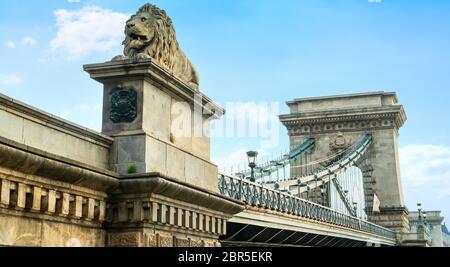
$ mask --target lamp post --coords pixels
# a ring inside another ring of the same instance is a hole
[[[424,223],[422,219],[423,214],[426,219],[426,212],[424,215],[422,212],[422,207],[421,203],[418,203],[417,206],[418,214],[418,218],[417,231],[418,239],[425,239],[425,227]]]
[[[418,216],[418,220],[421,221],[422,219],[422,205],[421,203],[417,203]]]
[[[251,174],[250,181],[255,182],[256,180],[254,174],[254,169],[256,166],[256,161],[258,154],[258,152],[254,151],[249,151],[248,153],[247,151],[248,163],[249,161],[249,166],[251,169]]]

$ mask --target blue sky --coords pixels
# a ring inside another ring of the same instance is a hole
[[[152,2],[166,10],[174,21],[180,45],[196,66],[201,76],[201,90],[224,107],[227,102],[277,102],[281,113],[287,113],[285,101],[301,97],[384,90],[396,92],[408,115],[408,121],[400,132],[400,150],[405,198],[409,209],[415,209],[416,202],[423,202],[424,208],[443,210],[445,216],[450,217],[450,141],[448,137],[449,128],[450,68],[450,1],[380,0],[297,0],[293,1],[245,0],[212,1],[204,0],[156,0]],[[83,64],[107,61],[122,51],[123,21],[146,1],[130,0],[71,0],[23,1],[0,1],[0,92],[27,103],[96,130],[100,130],[102,93],[101,85],[91,80],[82,69]],[[243,151],[261,148],[261,139],[248,138],[213,138],[213,158],[223,166],[246,159]],[[278,124],[280,130],[279,143],[276,149],[265,149],[263,155],[268,156],[288,147],[286,131]],[[101,17],[100,24],[92,28],[89,21]]]

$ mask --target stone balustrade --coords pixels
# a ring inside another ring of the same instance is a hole
[[[75,193],[68,190],[56,189],[52,186],[22,181],[18,181],[8,178],[0,177],[0,208],[33,213],[37,213],[66,218],[71,219],[82,220],[101,223],[105,220],[106,203],[104,199],[90,196],[87,194]]]
[[[122,223],[129,222],[148,223],[160,225],[164,225],[178,228],[218,235],[222,235],[226,234],[226,219],[218,217],[193,208],[179,207],[172,205],[168,205],[158,201],[137,200],[135,201],[123,201],[121,202],[108,204],[107,209],[106,221],[110,223]]]

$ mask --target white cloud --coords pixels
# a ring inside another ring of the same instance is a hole
[[[60,52],[66,56],[73,57],[77,57],[94,52],[100,52],[109,51],[116,47],[120,46],[124,37],[123,31],[125,23],[129,15],[115,12],[95,6],[86,6],[77,10],[70,10],[60,9],[55,11],[57,31],[56,36],[52,39],[50,45],[53,52]]]
[[[18,75],[14,74],[11,74],[7,75],[0,75],[0,80],[1,84],[9,86],[18,85],[21,81],[20,77]]]
[[[368,0],[369,3],[380,3],[383,1],[381,0]]]
[[[72,3],[79,3],[82,1],[80,0],[67,0],[67,2]]]
[[[416,144],[414,145],[410,145],[400,148],[400,161],[402,177],[405,188],[415,189],[425,187],[423,186],[432,187],[432,192],[429,193],[440,196],[450,196],[450,147],[446,146],[430,145],[424,145]]]
[[[27,36],[23,38],[21,42],[22,44],[23,45],[28,46],[32,46],[36,44],[36,40],[33,37]]]
[[[14,42],[13,41],[9,41],[5,43],[5,45],[7,48],[14,49],[16,46]]]

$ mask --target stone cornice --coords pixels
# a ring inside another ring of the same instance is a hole
[[[362,93],[346,94],[336,95],[326,96],[312,97],[298,98],[291,101],[287,101],[286,104],[288,105],[292,105],[297,104],[301,102],[308,101],[320,101],[332,99],[353,98],[367,96],[372,96],[376,95],[385,96],[393,96],[396,102],[398,101],[397,97],[395,92],[390,92],[378,91],[376,92],[366,92]]]
[[[137,61],[129,60],[84,65],[84,70],[90,74],[91,78],[100,82],[104,82],[111,79],[120,78],[127,78],[139,76],[144,76],[145,78],[162,85],[161,88],[167,89],[172,93],[178,96],[192,104],[196,101],[195,95],[200,95],[202,98],[202,103],[198,103],[209,112],[213,114],[216,118],[220,118],[225,112],[225,110],[205,95],[194,90],[184,82],[166,69],[162,67],[153,60],[151,59],[146,59]],[[206,105],[209,108],[205,108]]]
[[[103,135],[92,130],[63,119],[51,114],[28,105],[19,101],[6,96],[0,93],[0,108],[8,112],[13,113],[19,116],[27,118],[46,126],[63,132],[74,136],[93,143],[101,145],[108,148],[113,143],[113,139],[105,135]]]
[[[233,199],[226,197],[214,192],[183,182],[171,177],[169,177],[160,173],[148,173],[146,174],[132,175],[122,176],[120,180],[120,187],[115,194],[149,194],[153,193],[166,197],[189,203],[196,203],[196,205],[209,209],[228,214],[236,214],[243,211],[244,207],[243,203]]]
[[[116,173],[107,170],[103,170],[89,165],[56,155],[18,143],[14,141],[0,137],[0,166],[27,174],[34,175],[54,180],[92,189],[97,191],[108,192],[119,185],[119,181]]]
[[[394,106],[384,107],[359,108],[343,109],[339,109],[327,111],[296,113],[279,116],[281,122],[289,129],[304,125],[311,125],[329,123],[340,123],[357,121],[378,120],[394,120],[395,126],[397,129],[401,127],[407,119],[402,105],[395,105]]]

